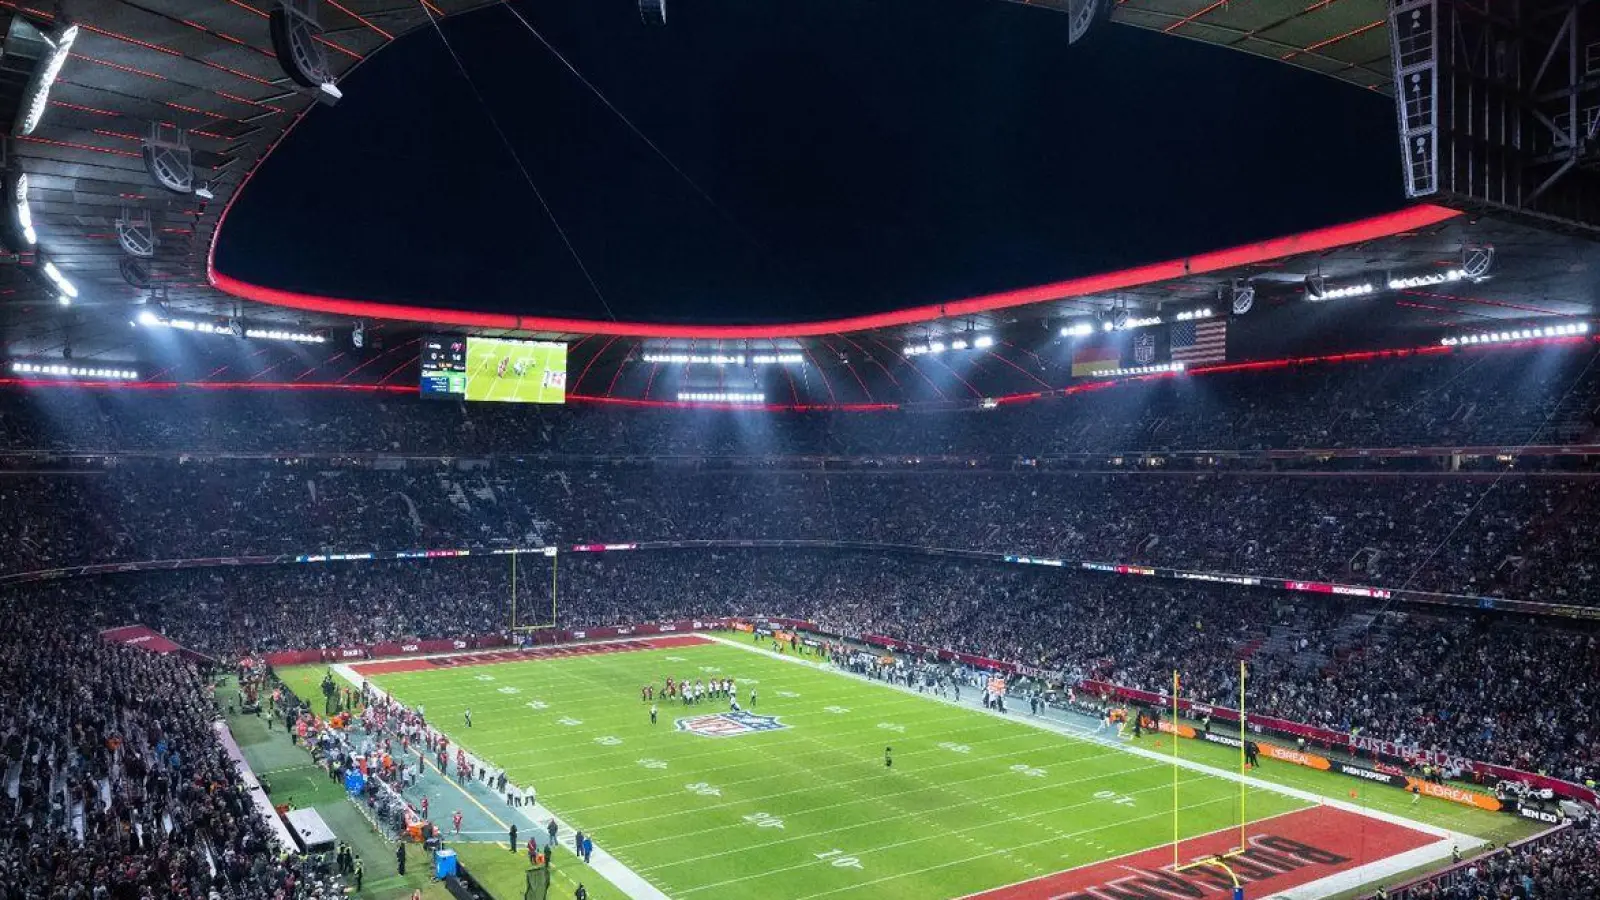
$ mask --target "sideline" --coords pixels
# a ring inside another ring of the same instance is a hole
[[[1435,836],[1438,840],[1426,846],[1347,870],[1281,893],[1284,900],[1316,900],[1401,874],[1428,864],[1450,858],[1453,847],[1468,850],[1485,844],[1480,838],[1269,781],[1224,770],[1180,757],[1176,762],[1182,768],[1287,796],[1315,805],[1326,806]],[[1067,725],[1047,720],[1006,714],[964,702],[917,692],[906,686],[856,677],[860,681],[1057,734],[1070,739],[1113,747],[1123,752],[1169,765],[1174,762],[1171,755],[1093,735]],[[709,640],[769,658],[780,660],[847,677],[854,677],[825,664],[769,651],[716,635],[700,634]],[[1148,849],[1171,845],[1165,842]]]
[[[668,896],[599,846],[595,845],[589,865],[597,874],[615,887],[631,900],[671,900]],[[528,834],[542,833],[546,823],[553,819],[558,825],[558,844],[575,857],[577,853],[574,846],[575,830],[558,815],[537,801],[533,807],[513,807],[507,813],[514,818],[520,815],[527,827],[521,831]],[[439,773],[444,780],[501,827],[509,829],[509,823],[452,780],[431,761],[427,759],[426,764]],[[330,667],[359,690],[364,680],[346,664],[340,663]],[[390,700],[388,693],[369,681],[368,689],[384,700]]]

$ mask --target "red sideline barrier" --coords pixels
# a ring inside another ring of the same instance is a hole
[[[1536,788],[1549,788],[1559,795],[1592,804],[1596,803],[1598,794],[1583,786],[1537,774],[1434,752],[1405,747],[1392,742],[1363,737],[1354,737],[1346,733],[1261,715],[1252,715],[1249,720],[1253,728],[1294,737],[1298,737],[1358,756],[1385,757],[1412,762],[1428,762],[1438,764],[1453,764],[1490,778],[1526,782]],[[1099,681],[1085,680],[1080,687],[1094,693],[1143,703],[1170,710],[1170,697]],[[1208,713],[1219,720],[1238,722],[1239,715],[1236,710],[1196,703],[1179,698],[1179,710],[1187,714]]]
[[[289,666],[328,662],[399,657],[508,646],[511,642],[504,635],[494,634],[461,639],[425,640],[410,642],[386,642],[370,645],[347,645],[339,647],[269,653],[264,658],[272,666]],[[694,631],[703,628],[719,629],[727,627],[727,620],[707,619],[623,626],[610,626],[578,630],[551,630],[532,632],[533,644],[543,644],[632,636]]]

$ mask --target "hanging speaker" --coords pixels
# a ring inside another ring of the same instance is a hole
[[[158,185],[172,192],[186,195],[194,192],[194,171],[191,150],[188,145],[186,135],[182,129],[153,122],[140,149],[147,171]]]
[[[280,0],[279,5],[270,14],[270,29],[275,56],[286,75],[298,85],[314,92],[319,101],[332,105],[342,96],[334,84],[334,78],[329,68],[325,48],[317,41],[323,30],[317,20],[314,0]]]
[[[129,256],[145,259],[153,257],[158,243],[156,232],[149,210],[141,210],[137,217],[132,210],[125,209],[115,224],[119,245]]]
[[[1116,0],[1069,0],[1067,7],[1068,21],[1068,46],[1078,43],[1097,25],[1108,20]]]
[[[1461,268],[1463,273],[1467,278],[1475,280],[1486,278],[1492,266],[1494,257],[1494,247],[1489,245],[1468,245],[1463,248]]]
[[[1236,282],[1231,286],[1231,307],[1234,315],[1244,315],[1252,309],[1256,291],[1253,285],[1247,282],[1242,283]]]
[[[142,259],[130,256],[124,256],[119,261],[119,271],[123,278],[130,286],[141,289],[145,289],[151,286],[151,272],[149,263]]]

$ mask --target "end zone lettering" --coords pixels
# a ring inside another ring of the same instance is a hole
[[[1242,883],[1249,885],[1248,897],[1278,896],[1332,875],[1438,842],[1438,837],[1337,808],[1325,806],[1288,813],[1259,824],[1261,831],[1247,837],[1249,849],[1228,861]],[[1169,845],[1102,861],[971,895],[964,900],[1225,900],[1233,894],[1233,882],[1225,873],[1207,866],[1173,872],[1173,848]],[[1179,858],[1193,860],[1225,852],[1235,845],[1237,831],[1227,829],[1184,840]]]

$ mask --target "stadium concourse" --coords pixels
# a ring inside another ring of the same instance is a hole
[[[3,854],[6,896],[88,896],[94,883],[119,896],[313,896],[333,873],[271,851],[207,725],[213,710],[196,664],[98,643],[94,630],[138,621],[223,662],[278,650],[504,635],[513,576],[503,555],[244,565],[239,560],[402,550],[680,543],[679,549],[561,554],[555,612],[566,629],[731,614],[795,616],[835,635],[878,635],[1024,665],[1069,687],[1087,679],[1157,692],[1182,668],[1187,698],[1221,707],[1236,695],[1238,660],[1249,663],[1249,703],[1259,714],[1584,784],[1596,778],[1600,644],[1594,631],[1596,531],[1587,520],[1597,485],[1584,458],[1596,435],[1596,348],[1590,343],[1218,376],[1204,391],[1176,379],[1127,384],[1045,405],[934,415],[467,409],[336,393],[233,395],[45,389],[3,395],[0,435],[7,452],[0,507],[0,606],[9,623],[0,657],[8,792],[17,814]],[[1548,842],[1497,855],[1413,897],[1595,897],[1600,877],[1593,834],[1574,827]],[[1009,553],[1376,587],[1361,597],[1002,563]],[[523,560],[523,622],[550,624],[546,559]]]

